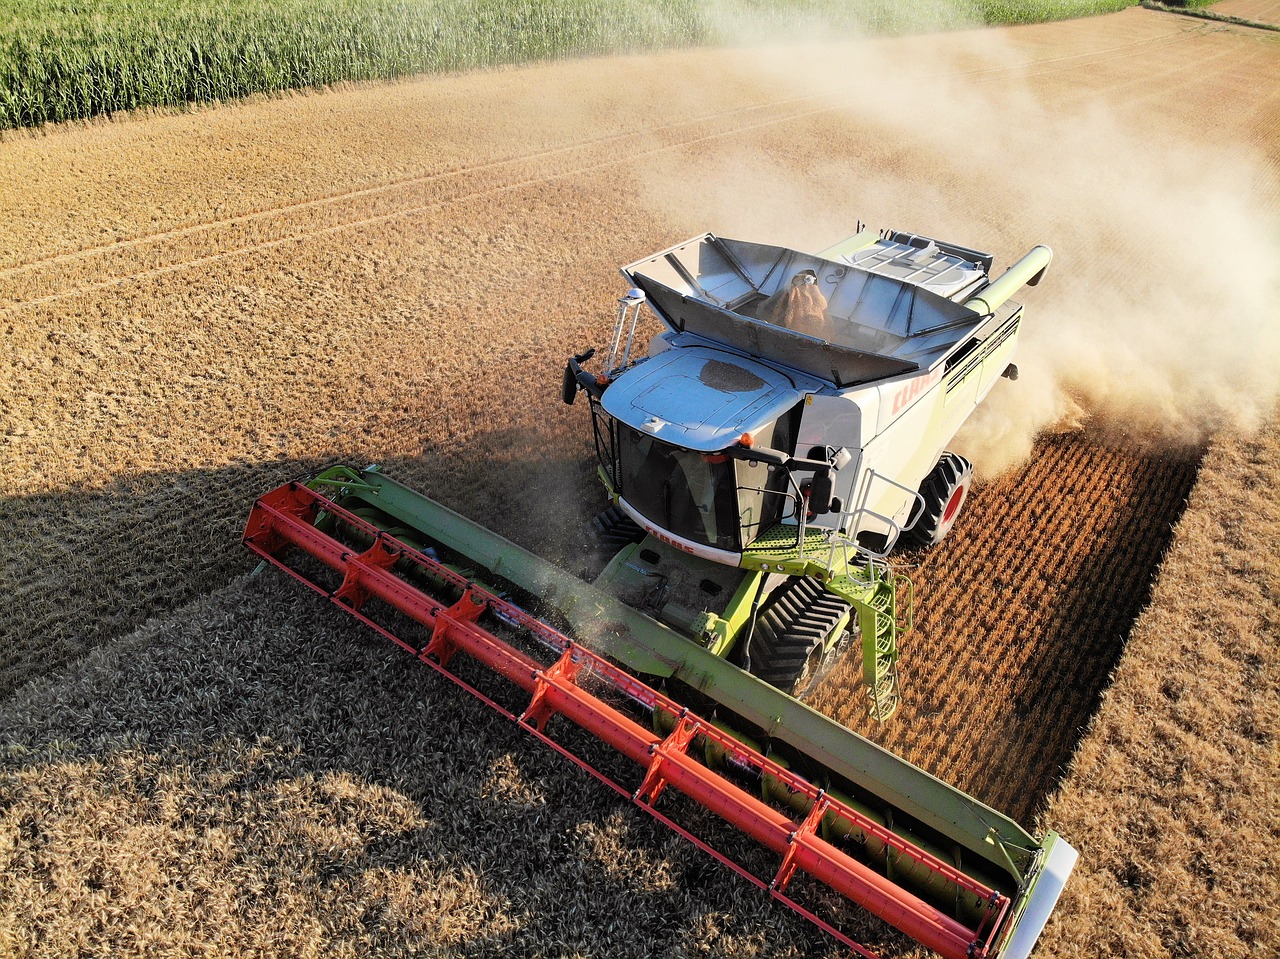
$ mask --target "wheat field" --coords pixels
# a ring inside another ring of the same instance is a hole
[[[0,140],[0,203],[9,243],[0,252],[0,316],[9,346],[0,409],[3,611],[0,615],[0,955],[836,955],[832,944],[376,638],[274,574],[253,578],[238,535],[252,497],[294,474],[340,459],[381,462],[390,474],[573,569],[585,521],[599,505],[586,423],[556,398],[565,355],[602,341],[621,285],[613,269],[702,230],[821,249],[864,219],[992,249],[1005,264],[1039,241],[1058,251],[1045,283],[1029,292],[1022,373],[963,438],[986,474],[952,539],[933,555],[907,558],[921,613],[902,655],[907,704],[893,725],[872,728],[849,675],[837,671],[819,693],[819,707],[1025,822],[1063,831],[1083,856],[1039,955],[1270,956],[1277,950],[1277,598],[1280,594],[1274,300],[1280,48],[1268,34],[1131,9],[1093,21],[755,52],[686,51],[410,81],[202,111],[69,126]],[[890,956],[912,951],[882,925],[854,920],[866,942]],[[1247,237],[1214,272],[1196,244]],[[917,84],[892,66],[928,64]]]

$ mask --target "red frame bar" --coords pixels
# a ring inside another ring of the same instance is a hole
[[[863,955],[871,953],[784,894],[796,870],[803,871],[948,959],[981,959],[1008,916],[1009,900],[774,762],[515,605],[483,589],[428,556],[401,543],[300,482],[291,482],[259,499],[250,514],[243,541],[248,548],[322,594],[486,702],[722,862]],[[982,922],[973,930],[876,872],[822,838],[817,829],[829,814],[989,904]],[[767,883],[675,823],[653,806],[668,784],[783,857],[777,875]],[[737,764],[774,779],[810,800],[809,813],[799,823],[687,754],[695,737],[714,742]],[[646,769],[640,788],[632,793],[545,734],[546,723],[558,713]],[[519,717],[448,670],[449,661],[460,651],[531,694],[529,705]],[[676,729],[665,739],[578,685],[577,678],[585,673],[650,710],[657,709],[678,717]],[[549,668],[486,631],[476,620],[489,608],[562,653]],[[362,605],[374,596],[432,630],[431,640],[420,650],[361,613]],[[393,566],[404,559],[460,590],[462,598],[450,605],[439,602],[396,575]],[[279,559],[289,546],[295,546],[344,576],[341,585],[330,593]],[[322,511],[372,536],[373,544],[358,554],[314,526]]]

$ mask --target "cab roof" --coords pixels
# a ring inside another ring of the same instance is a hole
[[[606,389],[601,400],[606,413],[633,428],[671,444],[700,452],[717,452],[735,444],[743,433],[756,433],[821,385],[804,377],[797,378],[746,357],[709,346],[694,346],[669,349],[632,367]]]

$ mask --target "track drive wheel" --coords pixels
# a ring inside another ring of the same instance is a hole
[[[618,505],[610,505],[591,520],[591,529],[599,550],[611,556],[628,545],[639,542],[644,538],[644,530],[624,511]]]
[[[811,693],[852,644],[851,609],[846,602],[826,591],[821,583],[810,577],[793,577],[772,591],[762,606],[750,644],[751,673],[799,699]]]
[[[972,464],[964,457],[945,451],[938,463],[921,484],[920,493],[925,503],[922,510],[918,503],[912,514],[913,523],[902,535],[899,542],[905,548],[912,549],[936,546],[943,540],[955,522],[967,497],[972,480]]]

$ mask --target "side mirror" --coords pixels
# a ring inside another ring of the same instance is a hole
[[[808,509],[815,516],[830,513],[833,497],[833,482],[829,471],[817,471],[813,476],[809,491]]]
[[[596,377],[582,370],[581,364],[591,359],[595,353],[594,347],[574,356],[567,362],[562,384],[562,399],[568,405],[573,405],[578,389],[586,389],[594,396],[598,398],[604,390],[597,382]]]
[[[823,463],[828,464],[837,471],[847,466],[854,459],[852,454],[846,447],[814,446],[809,451],[807,459],[815,463]]]
[[[563,378],[562,389],[562,397],[565,404],[570,405],[574,403],[579,388],[577,380],[573,361],[569,361],[566,365]]]

